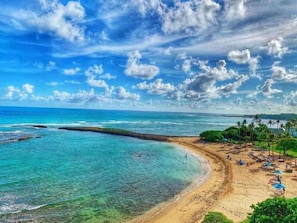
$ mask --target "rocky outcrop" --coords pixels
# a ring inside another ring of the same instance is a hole
[[[87,131],[96,132],[114,135],[125,136],[137,138],[146,140],[165,141],[169,142],[171,137],[167,136],[151,134],[139,133],[136,132],[119,129],[113,128],[109,128],[89,127],[60,127],[59,129],[65,130],[80,131]]]

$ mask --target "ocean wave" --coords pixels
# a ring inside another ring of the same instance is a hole
[[[159,125],[157,124],[166,125],[184,125],[184,123],[180,122],[163,121],[124,121],[112,120],[110,121],[102,122],[103,125],[118,124],[132,124],[139,125],[137,124],[146,125],[153,125],[151,124]]]
[[[5,194],[0,196],[0,215],[7,214],[13,214],[23,212],[21,211],[26,211],[35,210],[43,207],[47,205],[46,204],[38,205],[32,205],[19,202],[18,203],[19,198],[17,196],[9,194]]]

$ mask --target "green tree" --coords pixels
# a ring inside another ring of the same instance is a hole
[[[277,120],[276,122],[277,126],[277,130],[280,122],[280,120]]]
[[[296,223],[297,221],[297,199],[295,198],[276,197],[274,198],[270,198],[266,200],[255,205],[252,205],[253,213],[249,214],[248,218],[250,221],[250,223]]]
[[[204,223],[233,223],[233,221],[229,219],[223,214],[219,212],[208,212],[203,221],[201,222]]]
[[[283,138],[285,139],[281,139],[279,142],[278,146],[282,148],[283,148],[283,153],[284,157],[286,155],[286,151],[289,149],[291,149],[295,150],[296,147],[297,149],[297,139],[293,138]]]
[[[290,121],[286,122],[285,126],[287,133],[288,131],[288,136],[292,135],[291,130],[292,126],[293,128],[293,123],[290,119]]]
[[[233,126],[232,126],[228,128],[223,131],[223,133],[222,133],[225,138],[230,139],[237,140],[238,138],[238,131],[237,127]]]
[[[238,137],[239,141],[241,137],[241,130],[240,132],[241,126],[241,125],[240,121],[237,122],[238,132]]]
[[[203,140],[210,142],[219,142],[223,141],[224,138],[222,134],[222,131],[210,130],[206,131],[205,131],[200,134],[200,138]]]
[[[250,137],[252,144],[254,140],[254,131],[255,127],[254,122],[252,122],[248,125],[248,129],[250,132]]]
[[[256,114],[253,120],[255,122],[258,124],[262,123],[261,122],[261,120],[259,116],[259,115]]]
[[[270,121],[269,119],[268,124],[270,126],[270,130],[273,124],[273,121],[271,119]]]

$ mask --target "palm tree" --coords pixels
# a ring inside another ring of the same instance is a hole
[[[255,127],[254,122],[251,122],[248,126],[248,128],[250,132],[250,138],[253,145],[253,141],[254,133],[253,135]]]
[[[277,130],[278,128],[278,126],[280,122],[280,120],[278,120],[276,121],[277,125]]]
[[[272,124],[273,126],[273,121],[271,120],[269,120],[268,123],[270,127],[270,131],[271,129]]]
[[[238,132],[238,138],[240,141],[240,129],[241,125],[240,121],[237,122]]]
[[[291,136],[291,129],[293,125],[294,124],[290,121],[286,122],[285,126],[289,136],[290,134]]]
[[[247,121],[245,118],[242,122],[242,127],[244,131],[244,139],[246,142],[247,130],[247,126],[246,128]]]

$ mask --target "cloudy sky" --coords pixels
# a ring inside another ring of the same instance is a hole
[[[91,0],[70,1],[64,0],[11,0],[0,2],[0,105],[17,106],[66,107],[109,109],[123,109],[228,113],[249,114],[297,112],[297,0]]]

